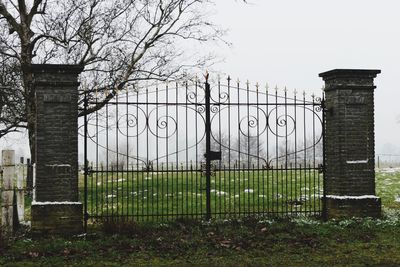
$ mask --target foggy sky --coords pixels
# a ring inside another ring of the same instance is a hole
[[[213,47],[214,52],[225,60],[212,68],[242,80],[248,79],[252,82],[268,83],[272,86],[278,85],[282,89],[285,85],[290,90],[306,91],[308,95],[314,92],[320,95],[323,83],[317,74],[336,68],[382,69],[382,72],[375,81],[377,86],[375,107],[376,115],[376,153],[400,153],[400,111],[400,92],[398,88],[400,67],[400,1],[394,0],[375,1],[371,0],[337,0],[333,1],[309,0],[282,0],[278,1],[264,0],[250,0],[250,4],[246,5],[241,1],[217,0],[214,11],[210,16],[216,23],[229,30],[225,39],[233,44],[229,49],[223,45]],[[17,144],[27,144],[19,137],[7,137],[8,144],[0,144],[2,149],[13,147],[23,155],[23,148],[18,148]]]

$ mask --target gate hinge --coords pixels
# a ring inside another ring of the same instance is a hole
[[[324,165],[323,164],[319,164],[318,167],[318,173],[323,173],[324,171]]]

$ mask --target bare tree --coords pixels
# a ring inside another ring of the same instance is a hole
[[[136,87],[137,82],[150,79],[164,80],[184,75],[191,66],[201,67],[210,62],[212,55],[198,51],[191,53],[189,48],[195,44],[221,40],[223,31],[210,22],[205,11],[211,2],[207,0],[147,0],[143,1],[125,0],[73,0],[67,1],[45,0],[0,0],[0,54],[17,63],[18,74],[24,97],[26,126],[28,130],[32,156],[34,155],[35,109],[34,97],[35,93],[32,85],[33,77],[30,66],[34,63],[50,63],[79,64],[84,66],[84,72],[81,76],[88,98],[93,99],[95,94],[99,97],[98,105],[89,106],[88,113],[98,110],[115,97],[119,90]],[[81,88],[80,106],[83,102],[83,88]],[[182,40],[186,42],[185,46],[181,45]],[[79,115],[83,115],[82,107]]]
[[[1,138],[11,132],[16,132],[27,125],[24,123],[25,119],[24,98],[22,90],[18,90],[20,87],[18,83],[18,73],[19,71],[13,61],[7,60],[2,56],[0,55],[0,101],[0,138]]]

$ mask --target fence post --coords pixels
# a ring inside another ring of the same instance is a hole
[[[13,220],[14,216],[13,212],[14,208],[13,206],[14,192],[14,186],[15,164],[15,150],[2,150],[2,164],[3,180],[1,184],[2,188],[1,193],[1,208],[2,212],[1,221],[2,230],[5,236],[12,234],[13,230],[13,224],[14,226]]]
[[[374,79],[381,70],[336,69],[319,74],[325,82],[326,105],[325,138],[325,189],[326,198],[324,198],[326,218],[370,217],[379,217],[381,213],[381,199],[375,195],[375,190],[374,115]]]
[[[36,115],[36,158],[33,182],[33,198],[31,211],[32,219],[32,232],[40,234],[57,234],[68,235],[83,232],[83,223],[82,204],[79,200],[78,178],[78,101],[79,97],[78,90],[78,75],[83,70],[83,66],[73,65],[57,65],[45,64],[43,65],[32,65],[31,69],[34,77],[33,85],[35,89]]]
[[[25,168],[23,162],[24,164],[24,158],[21,158],[20,162],[21,163],[17,165],[17,172],[16,191],[15,189],[16,195],[18,221],[20,222],[24,221],[24,208],[25,204],[24,200],[25,194]]]

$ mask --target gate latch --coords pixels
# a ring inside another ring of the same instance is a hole
[[[210,160],[221,160],[221,151],[210,151],[209,154],[205,153],[204,156],[206,158]]]

